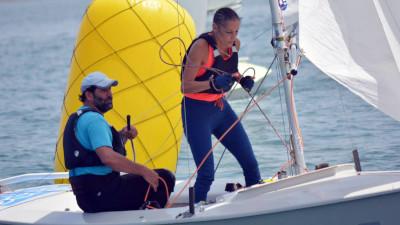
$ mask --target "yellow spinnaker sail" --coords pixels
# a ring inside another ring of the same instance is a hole
[[[62,107],[62,113],[54,163],[56,171],[66,171],[63,154],[63,133],[66,122],[70,114],[74,113],[82,104],[78,99],[82,79],[88,74],[95,71],[102,71],[111,78],[119,81],[119,85],[113,88],[113,96],[114,108],[105,114],[106,120],[118,130],[126,125],[126,117],[129,113],[132,117],[132,124],[136,126],[139,133],[138,137],[134,140],[136,156],[136,161],[144,164],[150,168],[166,168],[175,172],[182,134],[182,128],[180,112],[181,95],[180,90],[180,67],[164,64],[160,58],[172,64],[180,64],[187,48],[195,35],[194,24],[189,14],[173,0],[94,0],[83,17],[80,30],[71,61],[71,67]],[[132,159],[132,150],[129,144],[126,144],[128,158]],[[185,45],[176,39],[168,41],[177,36],[182,39]],[[165,48],[160,47],[166,43]]]

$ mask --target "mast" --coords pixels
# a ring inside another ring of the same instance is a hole
[[[295,61],[297,57],[296,44],[291,44],[289,49],[285,41],[286,39],[284,29],[283,20],[281,14],[281,10],[278,4],[278,0],[269,0],[271,12],[273,31],[274,48],[276,48],[280,72],[281,70],[281,79],[288,77],[292,77],[297,73],[297,69],[295,66]],[[294,171],[295,175],[304,173],[306,168],[303,151],[303,146],[301,142],[301,138],[296,120],[298,122],[293,92],[291,94],[291,86],[294,78],[291,79],[285,79],[284,84],[285,99],[288,116],[292,150],[291,148],[290,156],[293,162]],[[282,0],[283,4],[287,1]]]

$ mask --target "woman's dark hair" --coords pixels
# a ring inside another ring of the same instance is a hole
[[[84,103],[86,100],[86,98],[85,93],[88,92],[94,93],[94,92],[97,87],[95,86],[91,86],[89,87],[80,95],[79,96],[79,100]]]
[[[214,23],[218,25],[224,25],[226,21],[235,20],[240,20],[240,19],[238,15],[235,11],[230,8],[226,7],[225,7],[217,10],[214,15],[213,22]]]

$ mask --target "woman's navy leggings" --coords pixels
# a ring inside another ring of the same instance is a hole
[[[213,134],[218,140],[225,132],[238,118],[226,100],[223,99],[224,108],[222,109],[216,106],[214,102],[209,102],[192,99],[185,97],[182,103],[182,119],[185,133],[193,155],[197,167],[212,147],[211,135]],[[245,178],[246,186],[249,186],[258,183],[261,179],[257,161],[255,157],[248,137],[241,123],[239,123],[222,139],[221,143],[230,151],[240,164]],[[207,194],[214,179],[214,161],[212,153],[198,172],[195,184],[195,202],[204,201],[207,199]]]

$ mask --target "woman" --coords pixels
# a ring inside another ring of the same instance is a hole
[[[224,98],[225,93],[230,90],[235,81],[239,82],[245,90],[250,91],[254,84],[253,79],[249,76],[241,77],[238,71],[238,51],[241,43],[237,37],[240,24],[240,20],[236,12],[229,8],[220,8],[214,15],[212,31],[201,35],[193,41],[183,61],[182,78],[182,89],[184,96],[182,103],[182,119],[185,132],[197,167],[212,147],[211,134],[219,139],[238,118]],[[247,187],[257,183],[261,180],[257,162],[248,138],[241,124],[240,122],[220,141],[234,156],[242,167]],[[195,202],[206,201],[208,192],[214,179],[214,160],[212,154],[205,162],[198,172],[195,184]]]

